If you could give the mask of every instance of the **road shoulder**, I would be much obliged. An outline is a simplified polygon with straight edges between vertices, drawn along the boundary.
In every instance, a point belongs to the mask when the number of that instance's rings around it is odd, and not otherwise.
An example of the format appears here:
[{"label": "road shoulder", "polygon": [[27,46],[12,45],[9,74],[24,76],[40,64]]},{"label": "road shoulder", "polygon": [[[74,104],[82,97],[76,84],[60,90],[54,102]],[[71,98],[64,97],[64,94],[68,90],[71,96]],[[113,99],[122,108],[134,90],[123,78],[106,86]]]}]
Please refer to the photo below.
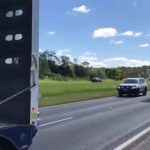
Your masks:
[{"label": "road shoulder", "polygon": [[140,142],[133,148],[130,149],[133,150],[150,150],[150,133],[144,137],[141,142]]}]

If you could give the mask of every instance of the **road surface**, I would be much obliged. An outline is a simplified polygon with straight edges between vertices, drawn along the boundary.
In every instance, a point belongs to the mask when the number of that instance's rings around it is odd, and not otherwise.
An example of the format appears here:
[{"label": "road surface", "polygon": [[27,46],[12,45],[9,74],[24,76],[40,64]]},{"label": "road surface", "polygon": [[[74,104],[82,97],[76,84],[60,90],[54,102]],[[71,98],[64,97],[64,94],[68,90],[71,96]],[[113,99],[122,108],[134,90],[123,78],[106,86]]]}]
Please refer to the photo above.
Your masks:
[{"label": "road surface", "polygon": [[146,128],[150,126],[150,95],[145,96],[133,97],[124,97],[120,98],[115,96],[106,98],[74,103],[48,107],[40,109],[40,116],[41,118],[39,130],[37,137],[34,140],[31,150],[112,150]]}]

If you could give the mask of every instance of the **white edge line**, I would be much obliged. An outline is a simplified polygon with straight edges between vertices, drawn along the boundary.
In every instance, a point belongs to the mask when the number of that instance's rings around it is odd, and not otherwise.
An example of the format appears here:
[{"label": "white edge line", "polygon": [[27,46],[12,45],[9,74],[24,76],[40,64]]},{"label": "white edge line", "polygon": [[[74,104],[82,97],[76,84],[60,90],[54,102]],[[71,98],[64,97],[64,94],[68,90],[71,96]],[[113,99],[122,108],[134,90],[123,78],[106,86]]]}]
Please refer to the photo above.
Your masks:
[{"label": "white edge line", "polygon": [[49,106],[39,107],[39,110],[41,110],[55,107],[64,106],[75,104],[82,103],[84,103],[96,101],[103,100],[107,98],[113,98],[117,96],[107,96],[109,97],[105,97],[93,99],[89,99],[82,101],[71,102],[69,103],[63,104],[53,105]]},{"label": "white edge line", "polygon": [[122,150],[126,148],[133,143],[143,136],[147,133],[150,132],[150,127],[148,127],[148,128],[138,134],[127,141],[116,148],[113,150]]},{"label": "white edge line", "polygon": [[62,122],[73,119],[73,117],[68,117],[70,118],[67,118],[55,121],[47,123],[40,125],[39,126],[39,127],[43,127],[48,125],[52,125],[53,124]]}]

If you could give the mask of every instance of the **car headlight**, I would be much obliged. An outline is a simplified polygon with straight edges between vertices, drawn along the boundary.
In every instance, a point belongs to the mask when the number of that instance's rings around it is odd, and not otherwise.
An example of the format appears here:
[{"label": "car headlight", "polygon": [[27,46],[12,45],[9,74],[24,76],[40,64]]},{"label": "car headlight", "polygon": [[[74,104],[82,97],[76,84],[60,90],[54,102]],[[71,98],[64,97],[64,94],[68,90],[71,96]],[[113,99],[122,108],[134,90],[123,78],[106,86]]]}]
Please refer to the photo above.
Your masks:
[{"label": "car headlight", "polygon": [[118,87],[116,88],[120,89],[122,87],[118,85]]},{"label": "car headlight", "polygon": [[132,86],[131,89],[136,89],[137,87],[136,86]]}]

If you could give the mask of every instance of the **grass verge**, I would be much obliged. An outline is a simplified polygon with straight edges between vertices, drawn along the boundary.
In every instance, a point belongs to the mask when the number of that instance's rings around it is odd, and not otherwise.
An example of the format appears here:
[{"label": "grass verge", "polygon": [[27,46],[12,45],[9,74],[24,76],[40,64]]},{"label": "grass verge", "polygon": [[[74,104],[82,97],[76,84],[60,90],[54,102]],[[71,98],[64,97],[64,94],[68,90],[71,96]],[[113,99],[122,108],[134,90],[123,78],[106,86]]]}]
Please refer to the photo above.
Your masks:
[{"label": "grass verge", "polygon": [[44,80],[39,82],[40,88],[40,102],[39,100],[40,107],[62,104],[67,103],[80,101],[90,99],[99,98],[116,95],[116,86],[118,83],[118,82],[111,80],[105,80],[101,83],[92,83],[89,81],[65,81],[67,82],[60,81],[56,81]]},{"label": "grass verge", "polygon": [[[117,91],[116,88],[120,81],[109,80],[105,80],[101,83],[92,83],[89,81],[57,81],[45,80],[41,80],[39,81],[40,89],[40,98],[39,103],[40,107],[55,105],[68,103],[81,101],[91,99],[107,97],[117,95]],[[148,82],[149,90],[150,88],[150,82]]]}]

